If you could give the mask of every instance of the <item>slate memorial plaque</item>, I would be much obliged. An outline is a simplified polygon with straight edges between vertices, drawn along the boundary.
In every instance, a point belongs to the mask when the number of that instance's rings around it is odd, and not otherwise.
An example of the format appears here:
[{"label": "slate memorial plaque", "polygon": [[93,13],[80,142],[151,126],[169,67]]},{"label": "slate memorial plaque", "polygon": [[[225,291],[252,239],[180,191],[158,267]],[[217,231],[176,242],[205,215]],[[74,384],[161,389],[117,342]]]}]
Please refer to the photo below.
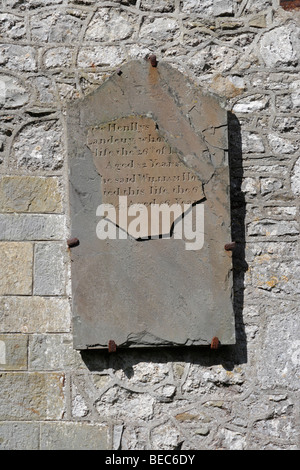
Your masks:
[{"label": "slate memorial plaque", "polygon": [[71,237],[79,239],[79,245],[70,248],[71,264],[74,348],[79,349],[108,348],[110,343],[119,348],[136,347],[210,345],[214,337],[223,345],[236,343],[232,297],[232,254],[223,248],[231,241],[229,178],[227,146],[227,114],[215,96],[203,92],[180,72],[165,63],[158,63],[155,67],[145,60],[130,62],[109,78],[94,92],[82,99],[69,104],[67,112],[69,189]]}]

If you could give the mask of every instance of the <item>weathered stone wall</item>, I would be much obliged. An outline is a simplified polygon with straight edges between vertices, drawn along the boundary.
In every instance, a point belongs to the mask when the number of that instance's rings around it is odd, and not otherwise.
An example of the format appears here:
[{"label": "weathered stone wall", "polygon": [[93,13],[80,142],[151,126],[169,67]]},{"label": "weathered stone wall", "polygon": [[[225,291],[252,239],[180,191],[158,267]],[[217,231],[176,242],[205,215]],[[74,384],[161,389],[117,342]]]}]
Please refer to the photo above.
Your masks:
[{"label": "weathered stone wall", "polygon": [[[299,140],[300,108],[300,13],[283,11],[278,0],[72,0],[2,0],[0,16],[0,276],[0,449],[7,449],[241,449],[299,449],[299,301],[300,297],[299,226],[300,162]],[[67,101],[81,97],[97,87],[114,71],[132,58],[142,58],[151,52],[187,74],[197,84],[226,98],[226,108],[231,111],[229,123],[233,233],[237,248],[233,256],[237,346],[213,351],[206,349],[132,351],[109,354],[105,352],[75,352],[72,345],[70,270],[66,241],[69,235],[65,137],[65,110]]]}]

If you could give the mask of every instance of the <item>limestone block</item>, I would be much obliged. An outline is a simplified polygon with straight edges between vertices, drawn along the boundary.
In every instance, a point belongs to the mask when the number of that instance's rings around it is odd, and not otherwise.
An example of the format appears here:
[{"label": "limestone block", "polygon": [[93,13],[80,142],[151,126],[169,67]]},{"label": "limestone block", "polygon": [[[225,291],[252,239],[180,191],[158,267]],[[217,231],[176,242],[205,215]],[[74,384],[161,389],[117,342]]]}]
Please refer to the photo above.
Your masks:
[{"label": "limestone block", "polygon": [[172,422],[168,422],[154,428],[151,433],[151,440],[153,444],[153,448],[160,450],[160,449],[169,450],[174,450],[178,448],[180,441],[181,436],[179,432]]},{"label": "limestone block", "polygon": [[220,75],[216,75],[212,82],[211,89],[219,95],[221,96],[225,96],[228,98],[232,98],[242,93],[245,87],[244,80],[237,76],[227,77],[223,77]]},{"label": "limestone block", "polygon": [[265,28],[267,25],[266,19],[266,15],[262,14],[258,14],[254,16],[249,20],[249,26],[257,28]]},{"label": "limestone block", "polygon": [[208,16],[212,15],[213,9],[213,0],[204,0],[200,2],[197,0],[185,0],[182,4],[182,11],[186,13],[200,13],[206,16]]},{"label": "limestone block", "polygon": [[70,329],[70,308],[68,300],[65,298],[32,296],[4,296],[0,298],[0,317],[1,331],[4,333],[16,332],[27,333],[68,332]]},{"label": "limestone block", "polygon": [[253,236],[264,236],[268,237],[289,236],[294,236],[299,234],[299,228],[297,222],[293,221],[284,221],[280,220],[264,219],[265,220],[260,220],[252,222],[249,226],[247,232],[248,230],[248,235]]},{"label": "limestone block", "polygon": [[223,438],[223,445],[225,449],[238,450],[244,450],[246,447],[246,441],[245,437],[241,433],[224,428],[224,429],[221,430],[221,434]]},{"label": "limestone block", "polygon": [[296,109],[300,107],[300,94],[299,90],[300,84],[300,80],[295,80],[290,86],[292,92],[291,95],[292,106],[295,110],[296,107]]},{"label": "limestone block", "polygon": [[118,420],[128,419],[133,420],[149,420],[153,418],[154,412],[155,400],[149,393],[133,393],[117,386],[114,386],[106,391],[95,404],[95,406],[99,414],[103,418],[107,418],[109,417]]},{"label": "limestone block", "polygon": [[31,22],[31,33],[33,41],[52,42],[73,42],[79,35],[81,26],[80,21],[72,15],[64,14],[54,11],[43,15],[43,17],[33,16]]},{"label": "limestone block", "polygon": [[233,112],[236,113],[250,113],[264,110],[268,107],[269,99],[270,98],[266,95],[262,95],[257,94],[253,95],[250,95],[237,101],[235,105],[233,107]]},{"label": "limestone block", "polygon": [[85,40],[90,41],[114,41],[121,40],[129,38],[132,34],[134,30],[132,25],[133,21],[130,21],[127,15],[122,12],[117,11],[102,9],[95,15],[93,19],[90,23],[86,31],[85,36]]},{"label": "limestone block", "polygon": [[[223,345],[235,342],[231,298],[231,258],[224,248],[231,235],[228,198],[227,145],[227,113],[214,96],[203,94],[181,74],[166,63],[159,62],[157,69],[144,60],[129,63],[97,90],[81,100],[70,103],[67,120],[70,186],[71,234],[80,240],[80,245],[71,250],[72,304],[74,323],[74,344],[77,349],[94,348],[106,348],[112,339],[118,347],[155,346],[167,345],[182,346],[210,344],[213,336],[217,336]],[[161,227],[153,223],[152,214],[141,209],[147,221],[127,225],[124,217],[119,217],[124,208],[130,209],[135,205],[157,208],[160,203],[172,208],[175,202],[182,215],[182,204],[205,214],[201,237],[206,239],[192,251],[181,239],[169,234],[174,219],[165,220]],[[99,207],[102,202],[115,210],[122,236],[102,237]],[[106,218],[114,233],[113,212]],[[124,206],[120,207],[119,196],[125,196]],[[176,214],[175,232],[178,227]],[[202,206],[204,191],[206,200]],[[171,393],[168,389],[161,393]]]},{"label": "limestone block", "polygon": [[211,71],[215,71],[218,73],[226,72],[232,69],[236,64],[238,62],[239,56],[238,52],[234,49],[230,47],[225,47],[212,44],[214,45],[209,45],[192,55],[191,56],[188,61],[189,65],[198,72],[204,72],[208,66]]},{"label": "limestone block", "polygon": [[[70,4],[87,5],[91,5],[95,4],[97,0],[68,0],[69,5]],[[61,0],[60,0],[61,2],[63,1]]]},{"label": "limestone block", "polygon": [[0,46],[0,65],[5,66],[5,67],[14,71],[29,72],[33,72],[37,71],[36,53],[34,48],[30,46],[11,44],[5,44]]},{"label": "limestone block", "polygon": [[37,102],[40,103],[45,104],[52,103],[55,99],[55,92],[51,79],[45,76],[41,75],[42,76],[33,77],[31,78],[33,86],[35,86],[35,88],[37,92]]},{"label": "limestone block", "polygon": [[299,37],[299,28],[292,24],[288,26],[282,26],[278,27],[264,34],[261,40],[260,47],[260,53],[267,67],[275,67],[293,64],[297,64],[299,55],[300,42]]},{"label": "limestone block", "polygon": [[[63,0],[25,0],[27,1],[21,0],[5,0],[6,5],[8,8],[24,10],[27,7],[27,9],[31,10],[36,8],[52,6],[58,5],[63,3]],[[25,8],[24,2],[27,6]]]},{"label": "limestone block", "polygon": [[265,308],[268,316],[268,320],[262,332],[264,349],[263,354],[258,354],[257,359],[257,376],[262,388],[270,390],[270,387],[284,387],[288,383],[290,390],[299,390],[299,375],[297,372],[299,369],[300,359],[299,348],[300,344],[299,339],[299,311],[297,302],[289,302],[285,300],[281,300],[277,304],[267,301]]},{"label": "limestone block", "polygon": [[272,6],[272,0],[252,0],[247,4],[246,8],[246,12],[249,13],[256,13],[268,8]]},{"label": "limestone block", "polygon": [[119,47],[113,46],[103,46],[99,47],[95,46],[96,47],[82,47],[79,52],[78,57],[78,66],[82,68],[87,68],[95,66],[105,66],[116,67],[122,63],[124,59],[122,52]]},{"label": "limestone block", "polygon": [[62,295],[65,293],[66,275],[65,259],[66,250],[66,246],[59,243],[38,243],[35,245],[34,260],[34,295]]},{"label": "limestone block", "polygon": [[259,134],[248,131],[243,131],[242,134],[242,149],[244,153],[263,153],[265,149],[261,136]]},{"label": "limestone block", "polygon": [[65,215],[49,214],[15,214],[11,213],[9,214],[0,214],[0,240],[6,241],[47,240],[61,240],[65,238]]},{"label": "limestone block", "polygon": [[261,194],[263,195],[271,193],[277,193],[278,191],[279,190],[283,188],[284,184],[283,180],[278,178],[262,178],[261,181]]},{"label": "limestone block", "polygon": [[0,334],[0,370],[27,370],[27,349],[28,339],[27,335],[19,334]]},{"label": "limestone block", "polygon": [[[281,115],[274,119],[272,128],[273,127],[278,133],[283,133],[294,134],[292,135],[298,134],[300,126],[300,117],[294,116],[283,116]],[[300,93],[299,96],[300,98]],[[300,100],[299,103],[300,105]]]},{"label": "limestone block", "polygon": [[55,68],[60,67],[70,67],[72,64],[72,60],[73,52],[72,48],[60,46],[62,47],[51,48],[46,51],[43,58],[44,64],[47,69]]},{"label": "limestone block", "polygon": [[5,13],[0,15],[0,33],[1,37],[7,37],[11,39],[16,39],[14,40],[22,39],[26,34],[25,23],[23,19],[15,15]]},{"label": "limestone block", "polygon": [[262,290],[275,293],[280,293],[283,295],[299,295],[300,291],[298,279],[299,279],[300,267],[299,261],[293,261],[291,262],[271,262],[266,265],[256,265],[252,272],[252,281],[254,286]]},{"label": "limestone block", "polygon": [[0,244],[0,295],[30,295],[32,290],[32,274],[33,252],[32,244],[26,242],[22,243],[4,242]]},{"label": "limestone block", "polygon": [[259,179],[254,178],[250,177],[247,177],[243,179],[241,187],[241,190],[248,195],[252,195],[250,196],[256,195],[259,193],[260,189],[260,183]]},{"label": "limestone block", "polygon": [[41,429],[41,450],[104,450],[108,449],[108,429],[105,425],[97,424],[65,422],[66,423],[43,423]]},{"label": "limestone block", "polygon": [[142,26],[140,32],[141,37],[144,42],[146,38],[148,42],[155,40],[172,40],[179,37],[179,27],[178,23],[176,19],[170,18],[158,18],[153,21],[145,21]]},{"label": "limestone block", "polygon": [[157,12],[170,12],[174,11],[175,5],[175,0],[163,0],[159,2],[155,0],[141,0],[140,8],[143,10],[147,11],[149,10]]},{"label": "limestone block", "polygon": [[215,16],[219,16],[230,15],[233,13],[233,0],[214,0],[213,3],[213,13]]},{"label": "limestone block", "polygon": [[17,108],[27,103],[29,98],[29,94],[21,81],[14,77],[6,74],[0,74],[0,107],[7,108]]},{"label": "limestone block", "polygon": [[0,422],[0,434],[1,450],[39,450],[39,442],[40,428],[39,423],[15,422]]},{"label": "limestone block", "polygon": [[299,195],[300,193],[300,158],[298,158],[293,168],[291,179],[291,184],[292,190],[294,194]]},{"label": "limestone block", "polygon": [[30,124],[24,127],[17,136],[13,144],[13,148],[15,163],[17,167],[33,171],[38,170],[58,170],[62,168],[63,162],[63,155],[61,130],[62,126],[55,120],[54,120]]}]

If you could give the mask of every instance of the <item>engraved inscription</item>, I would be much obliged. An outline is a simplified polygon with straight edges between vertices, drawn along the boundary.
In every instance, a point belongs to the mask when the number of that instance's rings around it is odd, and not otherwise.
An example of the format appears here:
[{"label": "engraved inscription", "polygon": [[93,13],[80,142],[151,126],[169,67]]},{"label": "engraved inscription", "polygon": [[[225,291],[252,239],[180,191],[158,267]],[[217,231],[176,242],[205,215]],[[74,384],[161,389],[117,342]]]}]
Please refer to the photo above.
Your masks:
[{"label": "engraved inscription", "polygon": [[[101,182],[102,202],[113,205],[117,211],[120,210],[119,201],[120,196],[126,196],[127,207],[138,204],[148,207],[154,204],[180,205],[182,214],[187,207],[203,199],[204,195],[201,182],[198,176],[194,171],[187,167],[159,131],[157,125],[153,119],[145,116],[128,116],[108,123],[104,123],[97,127],[90,128],[88,132],[87,145],[91,149],[95,166],[102,178]],[[154,236],[162,233],[151,233],[151,224],[147,224],[147,231],[143,236]],[[118,224],[122,229],[122,220]]]}]

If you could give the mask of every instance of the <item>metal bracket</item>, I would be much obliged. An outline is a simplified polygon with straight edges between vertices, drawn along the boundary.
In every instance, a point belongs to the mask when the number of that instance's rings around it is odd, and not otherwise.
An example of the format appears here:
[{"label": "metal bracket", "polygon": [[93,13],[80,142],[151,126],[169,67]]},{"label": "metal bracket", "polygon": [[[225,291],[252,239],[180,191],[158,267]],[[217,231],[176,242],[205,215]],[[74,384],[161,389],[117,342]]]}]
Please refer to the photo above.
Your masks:
[{"label": "metal bracket", "polygon": [[219,348],[220,344],[220,342],[218,338],[217,337],[213,337],[211,343],[211,349],[215,349],[214,350]]}]

